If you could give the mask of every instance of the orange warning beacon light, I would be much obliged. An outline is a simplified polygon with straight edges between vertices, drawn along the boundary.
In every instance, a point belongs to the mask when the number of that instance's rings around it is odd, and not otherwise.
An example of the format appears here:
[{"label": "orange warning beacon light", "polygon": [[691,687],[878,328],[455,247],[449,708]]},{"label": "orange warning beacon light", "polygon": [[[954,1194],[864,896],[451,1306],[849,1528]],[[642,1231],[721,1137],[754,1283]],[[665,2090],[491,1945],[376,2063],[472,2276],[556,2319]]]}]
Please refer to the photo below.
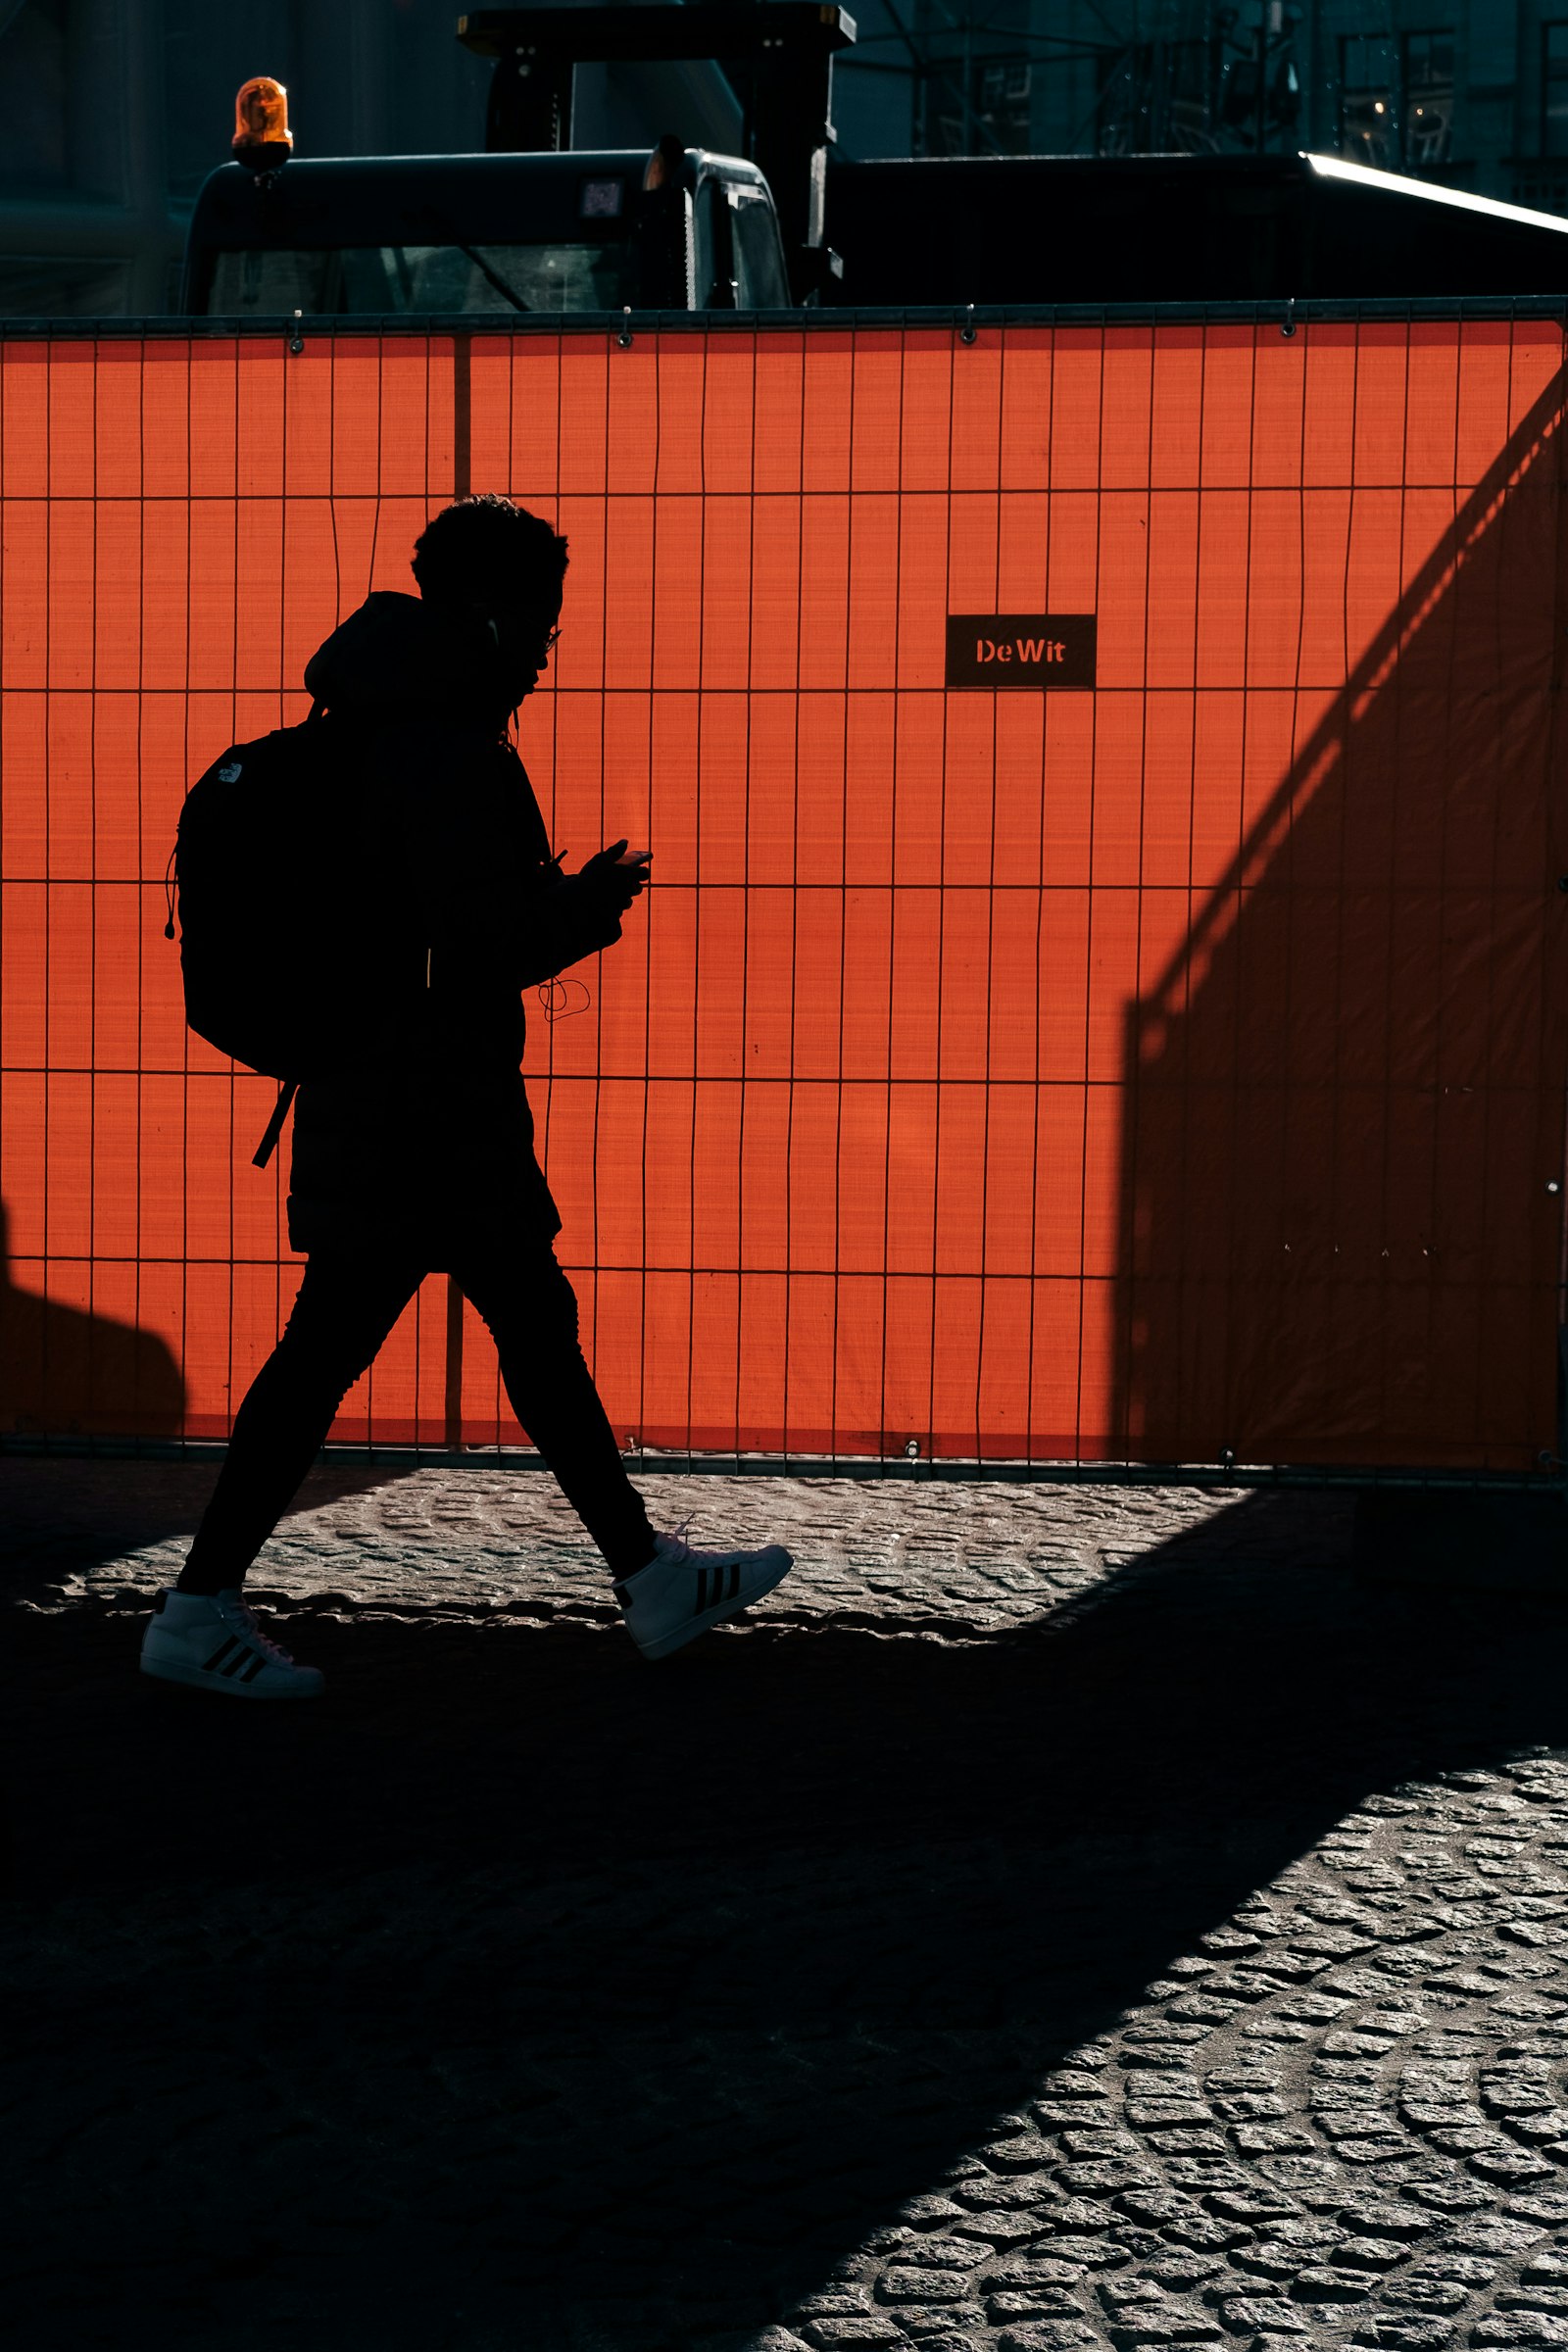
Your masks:
[{"label": "orange warning beacon light", "polygon": [[256,76],[244,83],[236,94],[232,148],[236,162],[258,172],[275,170],[288,160],[293,142],[288,125],[286,88],[270,76]]}]

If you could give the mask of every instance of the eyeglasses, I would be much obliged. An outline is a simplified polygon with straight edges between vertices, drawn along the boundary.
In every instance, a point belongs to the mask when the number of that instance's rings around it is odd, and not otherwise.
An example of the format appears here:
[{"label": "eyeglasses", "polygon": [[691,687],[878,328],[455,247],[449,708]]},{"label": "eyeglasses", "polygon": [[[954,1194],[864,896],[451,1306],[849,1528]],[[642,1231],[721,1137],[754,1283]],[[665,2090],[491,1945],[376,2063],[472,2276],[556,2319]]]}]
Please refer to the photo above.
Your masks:
[{"label": "eyeglasses", "polygon": [[498,646],[504,643],[514,650],[538,648],[541,661],[548,657],[559,642],[562,633],[559,624],[538,634],[539,608],[488,599],[485,604],[475,604],[475,610],[485,615]]}]

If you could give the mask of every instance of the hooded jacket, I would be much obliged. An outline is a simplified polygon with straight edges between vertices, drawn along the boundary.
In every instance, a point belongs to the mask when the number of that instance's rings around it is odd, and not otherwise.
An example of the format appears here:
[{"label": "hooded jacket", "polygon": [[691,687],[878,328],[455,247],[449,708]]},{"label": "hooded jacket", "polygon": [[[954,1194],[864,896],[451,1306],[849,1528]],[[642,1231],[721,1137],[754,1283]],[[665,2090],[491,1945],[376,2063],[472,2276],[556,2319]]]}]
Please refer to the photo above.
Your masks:
[{"label": "hooded jacket", "polygon": [[324,711],[334,757],[348,764],[358,806],[360,931],[373,982],[361,1044],[333,1074],[305,1083],[296,1100],[289,1205],[290,1244],[302,1251],[344,1241],[434,1252],[485,1235],[552,1237],[562,1223],[535,1157],[533,1124],[519,1069],[526,1032],[520,992],[620,937],[619,919],[578,877],[562,875],[524,767],[507,738],[507,689],[483,627],[408,595],[377,592],[340,625],[306,665],[305,685]]}]

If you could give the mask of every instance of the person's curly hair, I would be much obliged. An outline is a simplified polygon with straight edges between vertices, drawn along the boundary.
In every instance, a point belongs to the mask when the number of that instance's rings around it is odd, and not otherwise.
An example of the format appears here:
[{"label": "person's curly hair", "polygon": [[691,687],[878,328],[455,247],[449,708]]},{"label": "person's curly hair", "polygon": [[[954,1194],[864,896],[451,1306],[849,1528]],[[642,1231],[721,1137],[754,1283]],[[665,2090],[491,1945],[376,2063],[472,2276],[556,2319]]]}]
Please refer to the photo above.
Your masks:
[{"label": "person's curly hair", "polygon": [[436,515],[416,540],[411,565],[422,596],[434,604],[468,604],[492,595],[509,603],[551,605],[559,597],[567,564],[567,542],[548,522],[496,492],[485,492],[462,499]]}]

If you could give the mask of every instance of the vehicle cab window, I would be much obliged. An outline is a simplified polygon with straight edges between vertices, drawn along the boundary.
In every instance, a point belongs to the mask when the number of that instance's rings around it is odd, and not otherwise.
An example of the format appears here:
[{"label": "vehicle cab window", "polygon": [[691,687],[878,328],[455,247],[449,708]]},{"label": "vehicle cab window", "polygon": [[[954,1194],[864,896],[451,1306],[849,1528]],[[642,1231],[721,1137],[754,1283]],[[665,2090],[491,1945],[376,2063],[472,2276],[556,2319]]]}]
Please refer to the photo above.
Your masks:
[{"label": "vehicle cab window", "polygon": [[701,306],[708,309],[774,309],[791,307],[776,218],[764,192],[712,172],[703,180],[696,209],[697,277]]},{"label": "vehicle cab window", "polygon": [[310,317],[362,314],[465,314],[519,312],[592,312],[617,309],[625,298],[630,261],[623,240],[544,244],[496,243],[461,248],[433,244],[312,250],[293,248],[220,250],[213,257],[205,310],[222,317],[287,316],[297,308]]},{"label": "vehicle cab window", "polygon": [[732,192],[731,220],[738,307],[749,310],[782,309],[791,306],[777,222],[771,205],[760,195],[739,189]]},{"label": "vehicle cab window", "polygon": [[720,176],[711,172],[701,182],[694,216],[696,277],[699,305],[705,309],[730,309],[738,307],[733,235],[733,213],[726,184]]}]

